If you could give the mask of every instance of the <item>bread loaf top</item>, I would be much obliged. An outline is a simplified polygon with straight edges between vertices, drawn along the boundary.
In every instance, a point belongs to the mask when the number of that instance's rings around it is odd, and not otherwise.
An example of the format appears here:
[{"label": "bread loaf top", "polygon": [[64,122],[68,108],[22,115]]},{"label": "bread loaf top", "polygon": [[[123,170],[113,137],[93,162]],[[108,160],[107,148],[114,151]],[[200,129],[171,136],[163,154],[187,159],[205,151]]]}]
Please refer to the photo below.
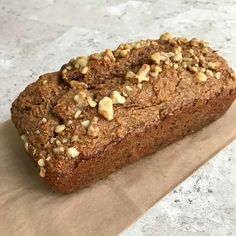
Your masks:
[{"label": "bread loaf top", "polygon": [[169,33],[165,33],[157,40],[144,40],[136,43],[122,44],[114,51],[108,49],[101,53],[96,53],[88,56],[71,59],[67,64],[63,65],[60,71],[40,76],[39,80],[27,87],[14,102],[12,106],[12,118],[24,142],[25,146],[39,166],[41,176],[45,177],[47,168],[57,168],[63,170],[63,165],[67,166],[66,171],[75,168],[78,162],[94,157],[104,150],[107,146],[118,142],[130,133],[142,130],[149,125],[160,122],[168,116],[174,115],[179,112],[185,107],[190,107],[195,103],[206,104],[209,98],[216,97],[223,92],[230,93],[236,89],[236,76],[225,60],[209,47],[207,43],[196,39],[174,38]]}]

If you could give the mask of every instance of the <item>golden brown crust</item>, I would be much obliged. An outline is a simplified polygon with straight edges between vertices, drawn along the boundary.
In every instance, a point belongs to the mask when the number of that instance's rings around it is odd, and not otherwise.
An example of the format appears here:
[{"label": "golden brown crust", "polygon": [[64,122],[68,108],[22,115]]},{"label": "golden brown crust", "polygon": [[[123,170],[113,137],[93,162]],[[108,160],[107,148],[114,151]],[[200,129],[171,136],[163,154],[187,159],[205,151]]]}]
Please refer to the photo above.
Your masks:
[{"label": "golden brown crust", "polygon": [[[183,136],[199,129],[224,113],[235,98],[236,84],[234,73],[228,66],[226,61],[204,43],[194,39],[190,40],[173,38],[169,34],[165,34],[158,40],[148,40],[130,44],[120,45],[116,51],[107,50],[103,53],[75,59],[61,67],[61,71],[41,76],[38,81],[28,86],[12,104],[12,119],[22,138],[29,153],[38,165],[40,176],[46,179],[54,190],[64,192],[73,191],[109,174],[126,163],[130,163],[139,158],[157,150],[161,147]],[[134,139],[144,143],[141,151],[136,144]],[[144,139],[147,129],[154,139],[148,138]],[[126,156],[126,147],[130,149],[130,156]],[[173,137],[169,136],[173,131],[173,124],[176,125]],[[188,120],[190,125],[186,127],[183,126]],[[127,160],[120,161],[123,155]],[[160,137],[155,129],[160,130]],[[162,140],[160,144],[157,140]],[[117,161],[112,162],[113,158]]]}]

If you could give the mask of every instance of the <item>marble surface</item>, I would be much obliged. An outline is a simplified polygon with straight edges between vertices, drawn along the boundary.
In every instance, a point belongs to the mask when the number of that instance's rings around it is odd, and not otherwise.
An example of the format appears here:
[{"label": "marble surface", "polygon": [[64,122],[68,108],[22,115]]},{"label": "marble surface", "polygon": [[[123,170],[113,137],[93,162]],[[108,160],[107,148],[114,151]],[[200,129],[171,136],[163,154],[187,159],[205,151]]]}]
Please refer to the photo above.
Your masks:
[{"label": "marble surface", "polygon": [[[146,1],[136,0],[125,1],[121,0],[80,1],[76,0],[46,0],[19,1],[0,0],[0,25],[1,29],[0,42],[0,122],[10,118],[9,106],[14,99],[25,86],[35,80],[42,73],[58,70],[59,66],[73,57],[103,50],[107,47],[114,48],[118,43],[134,40],[148,38],[157,38],[162,32],[169,31],[175,35],[200,38],[206,40],[228,60],[232,67],[236,69],[236,2],[232,0],[221,1],[207,0],[178,0],[173,1],[159,0],[150,0]],[[235,175],[236,159],[236,141],[230,145],[147,212],[140,220],[124,233],[125,235],[236,235],[236,179]]]}]

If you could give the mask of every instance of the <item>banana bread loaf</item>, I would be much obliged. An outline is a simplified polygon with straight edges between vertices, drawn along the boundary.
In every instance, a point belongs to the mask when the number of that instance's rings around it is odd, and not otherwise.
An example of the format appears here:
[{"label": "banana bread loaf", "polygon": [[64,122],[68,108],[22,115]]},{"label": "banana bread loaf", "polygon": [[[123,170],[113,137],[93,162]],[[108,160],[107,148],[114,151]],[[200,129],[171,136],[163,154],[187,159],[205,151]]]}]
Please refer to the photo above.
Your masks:
[{"label": "banana bread loaf", "polygon": [[173,142],[204,127],[224,114],[236,97],[236,76],[225,60],[209,47],[207,43],[196,39],[174,38],[169,33],[165,33],[157,40],[145,40],[138,42],[126,44],[122,44],[114,51],[108,49],[103,52],[73,59],[63,66],[60,71],[43,75],[35,82],[27,87],[12,104],[12,119],[23,141],[27,151],[38,167],[39,175],[46,180],[53,190],[68,193],[87,186],[120,168],[156,151]]}]

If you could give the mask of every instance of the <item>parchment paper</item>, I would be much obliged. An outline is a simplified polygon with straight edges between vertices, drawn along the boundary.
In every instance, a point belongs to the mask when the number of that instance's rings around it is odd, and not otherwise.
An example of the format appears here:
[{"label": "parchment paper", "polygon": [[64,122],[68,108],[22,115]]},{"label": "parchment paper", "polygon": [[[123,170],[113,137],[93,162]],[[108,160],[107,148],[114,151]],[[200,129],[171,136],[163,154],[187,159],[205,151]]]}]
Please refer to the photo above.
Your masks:
[{"label": "parchment paper", "polygon": [[86,235],[116,235],[132,224],[136,220],[159,200],[226,145],[236,137],[236,102],[228,112],[220,119],[197,133],[187,137],[180,141],[171,145],[151,156],[121,170],[106,179],[95,184],[88,188],[72,194],[64,195],[52,192],[39,176],[31,161],[24,150],[23,145],[10,120],[0,125],[0,235],[41,235],[58,235],[77,235],[81,236]]}]

